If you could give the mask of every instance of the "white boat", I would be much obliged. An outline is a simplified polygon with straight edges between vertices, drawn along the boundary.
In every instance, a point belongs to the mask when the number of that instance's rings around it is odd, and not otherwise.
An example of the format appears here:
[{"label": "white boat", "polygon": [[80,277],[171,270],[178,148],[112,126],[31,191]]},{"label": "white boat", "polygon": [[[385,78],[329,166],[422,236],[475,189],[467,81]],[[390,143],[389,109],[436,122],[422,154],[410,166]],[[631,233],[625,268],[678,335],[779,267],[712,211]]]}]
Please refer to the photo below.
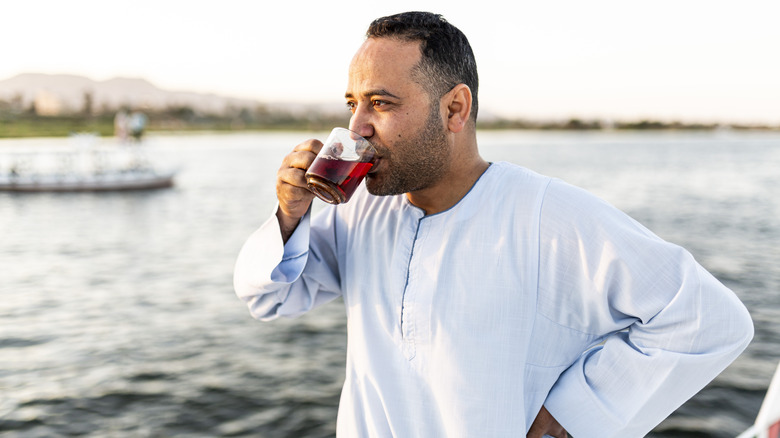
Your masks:
[{"label": "white boat", "polygon": [[152,169],[120,169],[107,172],[84,174],[34,174],[21,176],[15,175],[6,175],[0,176],[0,191],[31,192],[63,192],[86,191],[109,191],[154,189],[172,187],[175,174],[173,171],[159,172]]},{"label": "white boat", "polygon": [[115,191],[122,190],[145,190],[171,187],[174,183],[175,169],[158,169],[147,156],[145,147],[139,144],[126,144],[97,147],[97,136],[81,134],[73,137],[78,146],[64,150],[29,150],[4,154],[0,159],[0,191],[29,192]]},{"label": "white boat", "polygon": [[744,432],[740,434],[737,438],[780,438],[780,363],[778,366],[772,379],[755,421],[754,425]]}]

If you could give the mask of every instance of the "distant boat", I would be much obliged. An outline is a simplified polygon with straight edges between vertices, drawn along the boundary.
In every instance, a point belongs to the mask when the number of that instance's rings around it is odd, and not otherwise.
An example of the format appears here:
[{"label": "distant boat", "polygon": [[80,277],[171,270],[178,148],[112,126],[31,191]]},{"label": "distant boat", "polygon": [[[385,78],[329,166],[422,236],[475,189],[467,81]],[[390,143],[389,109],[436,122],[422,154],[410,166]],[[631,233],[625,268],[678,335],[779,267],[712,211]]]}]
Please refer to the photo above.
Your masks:
[{"label": "distant boat", "polygon": [[159,172],[147,169],[129,169],[83,175],[73,175],[63,174],[22,176],[6,175],[0,176],[0,191],[31,192],[61,192],[141,190],[172,187],[175,171]]},{"label": "distant boat", "polygon": [[73,137],[80,145],[70,150],[46,151],[31,150],[9,154],[0,160],[0,191],[29,192],[67,192],[100,191],[143,190],[166,188],[173,186],[176,169],[161,170],[152,164],[143,146],[136,144],[97,148],[95,144],[97,136],[81,134]]}]

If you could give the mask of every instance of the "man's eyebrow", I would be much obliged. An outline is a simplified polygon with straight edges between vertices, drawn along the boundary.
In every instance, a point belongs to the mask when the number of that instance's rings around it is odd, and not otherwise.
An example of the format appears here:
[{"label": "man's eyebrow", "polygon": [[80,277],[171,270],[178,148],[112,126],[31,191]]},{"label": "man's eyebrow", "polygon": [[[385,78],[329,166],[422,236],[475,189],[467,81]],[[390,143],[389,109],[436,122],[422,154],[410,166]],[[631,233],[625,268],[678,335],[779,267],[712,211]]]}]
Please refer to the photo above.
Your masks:
[{"label": "man's eyebrow", "polygon": [[[377,89],[375,90],[370,90],[363,93],[362,94],[363,97],[380,96],[384,96],[391,97],[397,99],[401,98],[391,93],[385,89]],[[354,94],[348,91],[345,95],[345,98],[348,99],[354,98]]]}]

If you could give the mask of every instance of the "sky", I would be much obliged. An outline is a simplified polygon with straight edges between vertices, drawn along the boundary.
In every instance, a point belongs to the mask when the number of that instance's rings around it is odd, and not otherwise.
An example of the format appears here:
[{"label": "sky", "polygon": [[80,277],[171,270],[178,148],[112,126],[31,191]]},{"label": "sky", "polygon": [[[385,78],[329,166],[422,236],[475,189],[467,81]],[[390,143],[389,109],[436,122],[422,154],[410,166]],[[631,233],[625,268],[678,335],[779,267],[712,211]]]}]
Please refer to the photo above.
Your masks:
[{"label": "sky", "polygon": [[206,92],[271,102],[342,103],[349,62],[362,41],[365,29],[374,18],[409,10],[424,10],[439,13],[465,33],[475,51],[480,77],[480,111],[506,117],[539,120],[579,118],[617,121],[647,119],[669,121],[780,124],[780,0],[662,0],[640,2],[623,0],[478,0],[472,1],[386,0],[382,1],[186,0],[138,0],[121,2],[100,0],[27,0],[4,2],[0,10],[0,41],[4,42],[0,62],[0,80],[25,72],[79,74],[99,81],[115,77],[140,77],[168,90]]}]

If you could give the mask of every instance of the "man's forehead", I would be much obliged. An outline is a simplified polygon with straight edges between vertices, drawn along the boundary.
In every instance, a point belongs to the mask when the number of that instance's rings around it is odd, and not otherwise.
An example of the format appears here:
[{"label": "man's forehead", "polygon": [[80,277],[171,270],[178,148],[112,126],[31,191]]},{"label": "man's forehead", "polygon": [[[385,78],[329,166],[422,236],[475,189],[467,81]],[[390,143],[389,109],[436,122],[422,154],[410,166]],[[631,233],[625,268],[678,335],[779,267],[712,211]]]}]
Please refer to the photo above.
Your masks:
[{"label": "man's forehead", "polygon": [[[405,83],[411,81],[412,68],[418,63],[421,56],[419,49],[419,43],[387,38],[368,38],[356,53],[350,65],[349,72],[349,88],[383,88],[390,89],[392,84]],[[363,93],[357,90],[347,91]]]},{"label": "man's forehead", "polygon": [[353,58],[350,69],[365,67],[372,65],[378,65],[384,68],[392,68],[393,66],[409,68],[417,63],[421,57],[420,46],[419,42],[411,41],[406,41],[393,38],[369,38],[360,47]]},{"label": "man's forehead", "polygon": [[416,54],[420,55],[420,48],[421,42],[419,41],[393,37],[368,37],[359,48],[363,50],[371,50],[383,52],[393,52],[398,51],[405,52],[409,55]]}]

